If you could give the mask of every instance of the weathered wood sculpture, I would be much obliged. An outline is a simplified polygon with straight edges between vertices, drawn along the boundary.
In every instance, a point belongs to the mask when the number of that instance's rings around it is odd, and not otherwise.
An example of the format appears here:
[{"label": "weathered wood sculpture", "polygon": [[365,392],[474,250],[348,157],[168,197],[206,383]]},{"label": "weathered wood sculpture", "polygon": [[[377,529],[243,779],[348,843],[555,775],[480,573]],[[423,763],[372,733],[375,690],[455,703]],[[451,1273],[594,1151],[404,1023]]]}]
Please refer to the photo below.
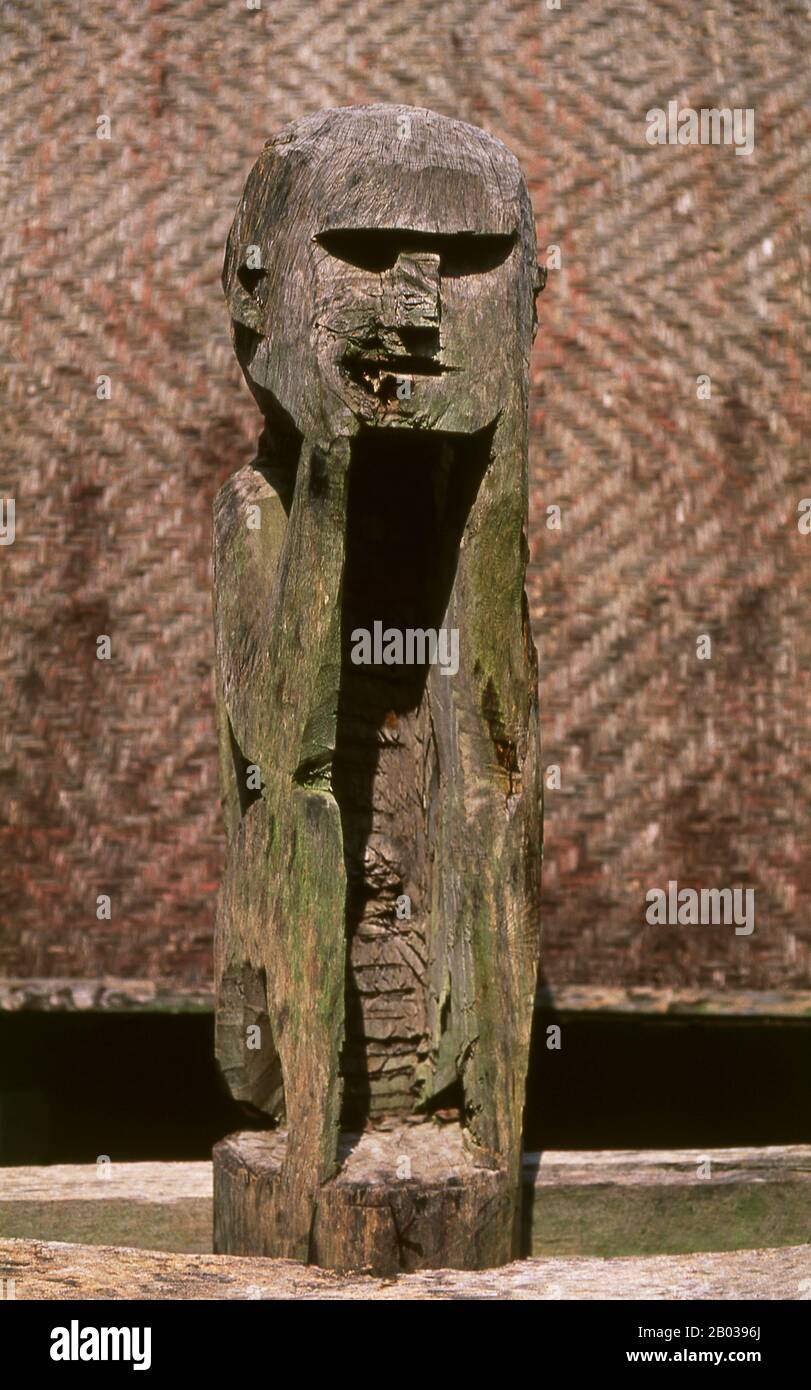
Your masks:
[{"label": "weathered wood sculpture", "polygon": [[540,278],[526,181],[511,153],[485,132],[425,110],[370,106],[326,111],[296,122],[267,143],[248,180],[228,241],[223,276],[238,360],[266,421],[257,458],[226,482],[215,502],[214,574],[217,683],[228,852],[217,917],[217,1055],[234,1095],[268,1118],[268,1132],[232,1136],[215,1148],[215,1240],[217,1250],[287,1256],[339,1268],[498,1265],[517,1253],[522,1108],[538,958],[541,824],[536,661],[525,600],[528,364]]}]

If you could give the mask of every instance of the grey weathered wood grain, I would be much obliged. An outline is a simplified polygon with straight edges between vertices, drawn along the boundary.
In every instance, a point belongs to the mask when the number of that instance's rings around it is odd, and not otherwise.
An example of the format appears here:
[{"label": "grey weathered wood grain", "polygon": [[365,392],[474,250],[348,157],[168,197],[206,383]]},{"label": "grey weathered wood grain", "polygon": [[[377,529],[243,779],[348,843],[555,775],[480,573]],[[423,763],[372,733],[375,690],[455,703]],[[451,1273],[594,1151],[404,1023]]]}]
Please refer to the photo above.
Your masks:
[{"label": "grey weathered wood grain", "polygon": [[[370,1130],[359,1136],[344,1135],[339,1153],[340,1170],[336,1178],[322,1187],[315,1206],[309,1249],[312,1262],[340,1271],[363,1269],[390,1276],[416,1268],[486,1268],[502,1262],[505,1232],[511,1229],[511,1196],[500,1171],[483,1165],[458,1124],[443,1126],[426,1124]],[[286,1132],[234,1134],[216,1146],[214,1156],[214,1249],[232,1246],[250,1253],[272,1255],[280,1243],[277,1223],[285,1218],[275,1197],[286,1156]]]},{"label": "grey weathered wood grain", "polygon": [[[218,1056],[233,1093],[286,1127],[285,1156],[271,1178],[233,1145],[221,1147],[223,1218],[216,1227],[219,1248],[315,1258],[318,1221],[335,1200],[341,1130],[447,1104],[457,1108],[480,1171],[489,1170],[504,1219],[492,1222],[477,1199],[457,1223],[469,1229],[469,1262],[481,1261],[480,1221],[500,1233],[486,1245],[493,1264],[517,1250],[521,1120],[539,947],[541,826],[536,663],[524,590],[527,555],[527,374],[538,287],[534,227],[525,181],[513,156],[486,132],[417,108],[371,106],[321,112],[287,127],[266,145],[248,179],[228,240],[223,275],[237,357],[266,421],[256,459],[228,480],[214,503],[214,594],[219,730],[228,860],[219,900],[216,939]],[[459,667],[451,677],[435,664],[356,666],[349,657],[353,633],[380,620],[386,628],[458,631]],[[263,1230],[237,1206],[250,1192],[263,1209]],[[353,1252],[321,1239],[328,1262],[350,1264]],[[465,1263],[464,1240],[453,1240],[453,1259]],[[414,910],[403,920],[396,907],[404,896]],[[262,1046],[247,1050],[248,1029]]]},{"label": "grey weathered wood grain", "polygon": [[290,1261],[136,1251],[131,1249],[21,1240],[0,1240],[0,1277],[14,1281],[17,1300],[149,1299],[158,1300],[360,1300],[364,1301],[481,1300],[807,1300],[811,1270],[811,1247],[807,1244],[780,1250],[760,1249],[728,1253],[628,1259],[537,1259],[515,1262],[499,1269],[483,1271],[428,1270],[384,1280],[360,1275],[343,1276]]}]

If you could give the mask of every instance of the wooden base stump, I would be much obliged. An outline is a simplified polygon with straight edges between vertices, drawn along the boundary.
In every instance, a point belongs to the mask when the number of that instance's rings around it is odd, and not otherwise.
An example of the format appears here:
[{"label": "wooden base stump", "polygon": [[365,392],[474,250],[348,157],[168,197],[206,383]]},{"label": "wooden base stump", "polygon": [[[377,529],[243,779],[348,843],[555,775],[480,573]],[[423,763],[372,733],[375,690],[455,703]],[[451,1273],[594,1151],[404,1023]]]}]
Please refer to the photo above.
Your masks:
[{"label": "wooden base stump", "polygon": [[[337,1271],[365,1270],[380,1276],[431,1268],[483,1269],[507,1263],[517,1257],[516,1197],[503,1171],[481,1167],[464,1142],[459,1125],[436,1126],[428,1123],[342,1136],[340,1173],[319,1190],[310,1240],[309,1263]],[[284,1213],[276,1199],[287,1142],[286,1131],[234,1133],[213,1149],[214,1183],[214,1249],[216,1253],[276,1257],[288,1256]]]}]

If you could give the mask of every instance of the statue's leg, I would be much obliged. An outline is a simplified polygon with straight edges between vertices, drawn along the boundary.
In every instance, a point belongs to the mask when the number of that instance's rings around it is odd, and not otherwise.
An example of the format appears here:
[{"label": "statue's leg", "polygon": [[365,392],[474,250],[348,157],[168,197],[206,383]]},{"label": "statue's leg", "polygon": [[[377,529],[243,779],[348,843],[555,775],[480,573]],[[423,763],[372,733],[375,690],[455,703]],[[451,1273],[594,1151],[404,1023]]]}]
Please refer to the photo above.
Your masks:
[{"label": "statue's leg", "polygon": [[[343,866],[338,807],[329,795],[294,789],[275,816],[260,799],[244,815],[231,847],[219,905],[218,937],[222,942],[223,973],[218,996],[218,1036],[221,1064],[228,1060],[233,1075],[243,1047],[247,1074],[250,1037],[237,1038],[221,1014],[227,1002],[222,984],[237,974],[240,962],[250,977],[265,981],[268,1036],[258,1078],[265,1077],[278,1058],[284,1117],[283,1163],[257,1185],[254,1221],[234,1221],[234,1211],[242,1208],[244,1192],[236,1204],[218,1205],[217,1249],[307,1259],[314,1206],[320,1185],[335,1173],[341,1093],[339,1059],[343,1033],[345,962]],[[215,1174],[221,1196],[230,1181],[244,1184],[245,1173],[222,1172],[222,1145],[215,1152]],[[262,1103],[262,1094],[242,1095],[254,1104]],[[228,923],[239,922],[238,945]]]}]

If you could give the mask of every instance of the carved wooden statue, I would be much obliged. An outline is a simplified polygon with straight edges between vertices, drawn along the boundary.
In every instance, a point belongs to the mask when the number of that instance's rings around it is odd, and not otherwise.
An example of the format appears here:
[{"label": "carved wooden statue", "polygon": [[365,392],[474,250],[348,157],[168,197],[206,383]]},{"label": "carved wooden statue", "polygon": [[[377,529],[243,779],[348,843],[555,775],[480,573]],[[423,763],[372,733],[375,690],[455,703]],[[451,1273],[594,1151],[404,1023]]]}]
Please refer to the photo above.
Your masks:
[{"label": "carved wooden statue", "polygon": [[541,817],[536,660],[525,599],[528,363],[540,279],[530,201],[518,163],[502,144],[479,129],[418,108],[371,106],[325,111],[291,124],[267,144],[251,172],[228,239],[223,276],[238,360],[265,420],[257,458],[226,482],[215,502],[214,581],[218,708],[228,850],[216,921],[217,1054],[233,1095],[267,1118],[267,1132],[231,1136],[215,1148],[215,1237],[218,1250],[290,1256],[338,1268],[479,1267],[512,1259],[517,1247],[522,1110],[539,948]]}]

